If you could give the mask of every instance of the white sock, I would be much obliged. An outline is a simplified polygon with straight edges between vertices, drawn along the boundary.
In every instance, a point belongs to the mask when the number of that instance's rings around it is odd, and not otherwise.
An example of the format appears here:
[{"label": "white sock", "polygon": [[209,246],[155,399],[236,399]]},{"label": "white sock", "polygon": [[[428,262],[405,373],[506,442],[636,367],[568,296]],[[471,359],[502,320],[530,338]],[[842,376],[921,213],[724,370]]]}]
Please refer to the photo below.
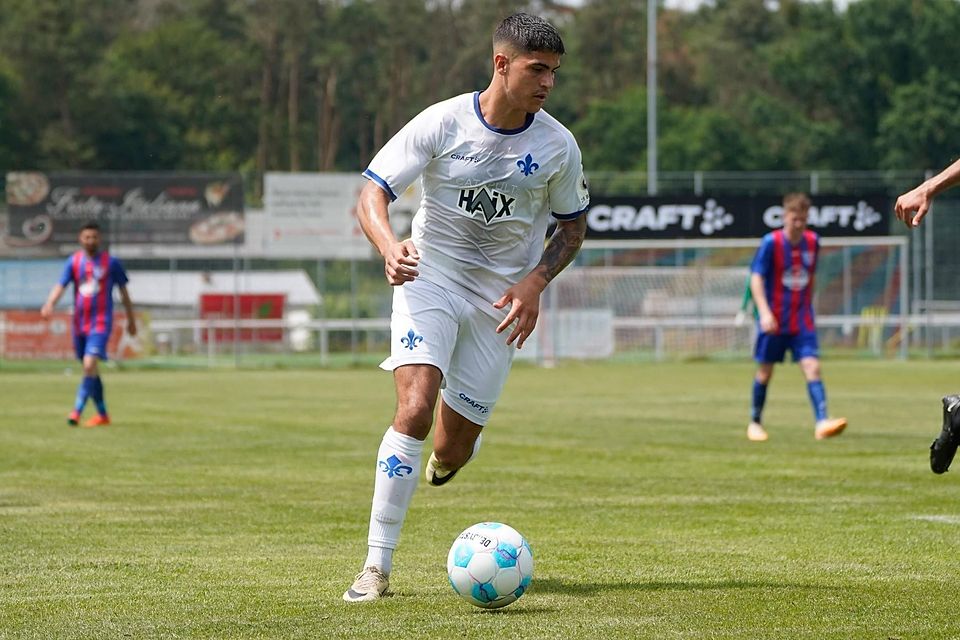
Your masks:
[{"label": "white sock", "polygon": [[369,546],[367,556],[363,566],[366,567],[374,566],[380,569],[384,574],[389,575],[392,568],[392,561],[393,549],[389,548],[373,546]]},{"label": "white sock", "polygon": [[392,553],[398,543],[403,522],[419,479],[423,442],[412,437],[396,432],[392,426],[386,431],[379,448],[368,538],[368,557],[364,566],[375,566],[389,576],[392,565]]}]

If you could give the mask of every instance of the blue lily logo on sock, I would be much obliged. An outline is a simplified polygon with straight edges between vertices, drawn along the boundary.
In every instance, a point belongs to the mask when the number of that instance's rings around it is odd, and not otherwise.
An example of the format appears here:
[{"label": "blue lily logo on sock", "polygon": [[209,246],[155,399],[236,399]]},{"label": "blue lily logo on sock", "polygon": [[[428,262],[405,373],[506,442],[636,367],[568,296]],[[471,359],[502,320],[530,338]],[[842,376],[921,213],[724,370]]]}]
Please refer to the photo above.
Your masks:
[{"label": "blue lily logo on sock", "polygon": [[389,479],[395,477],[401,478],[412,473],[413,471],[412,467],[403,463],[403,461],[395,455],[391,455],[386,461],[380,460],[378,464],[380,471],[387,473]]},{"label": "blue lily logo on sock", "polygon": [[401,342],[404,346],[406,348],[412,351],[416,347],[425,339],[422,335],[418,335],[411,327],[406,336],[401,338]]}]

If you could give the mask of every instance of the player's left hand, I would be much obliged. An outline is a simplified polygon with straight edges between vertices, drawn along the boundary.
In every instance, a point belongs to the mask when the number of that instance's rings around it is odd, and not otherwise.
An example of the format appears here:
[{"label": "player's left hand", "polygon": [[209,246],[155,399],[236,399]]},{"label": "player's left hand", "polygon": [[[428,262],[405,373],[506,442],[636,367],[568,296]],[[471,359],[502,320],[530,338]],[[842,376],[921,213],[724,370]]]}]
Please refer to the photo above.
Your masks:
[{"label": "player's left hand", "polygon": [[132,317],[127,318],[127,333],[131,336],[137,336],[137,328],[135,319]]},{"label": "player's left hand", "polygon": [[536,327],[539,314],[540,296],[546,285],[542,277],[530,274],[508,289],[500,299],[493,303],[494,308],[502,309],[509,305],[510,309],[505,318],[496,329],[496,333],[502,333],[515,321],[517,321],[506,342],[509,346],[516,341],[516,346],[519,350]]}]

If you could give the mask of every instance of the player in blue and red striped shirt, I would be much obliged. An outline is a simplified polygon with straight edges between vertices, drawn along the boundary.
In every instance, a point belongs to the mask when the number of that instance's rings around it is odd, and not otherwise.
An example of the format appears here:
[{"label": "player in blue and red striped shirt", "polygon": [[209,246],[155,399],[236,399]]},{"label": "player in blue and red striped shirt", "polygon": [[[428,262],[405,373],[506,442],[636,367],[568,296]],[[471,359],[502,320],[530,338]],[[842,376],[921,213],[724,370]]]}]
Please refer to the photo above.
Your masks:
[{"label": "player in blue and red striped shirt", "polygon": [[73,338],[77,358],[82,361],[84,376],[79,386],[73,410],[68,414],[68,425],[77,426],[88,398],[92,397],[97,409],[97,414],[84,425],[90,427],[109,425],[110,421],[104,398],[104,391],[98,368],[99,360],[107,360],[107,346],[113,325],[113,287],[117,286],[127,315],[127,330],[130,335],[137,335],[132,303],[126,288],[127,275],[119,260],[100,250],[100,228],[95,222],[84,224],[79,235],[79,242],[82,248],[68,258],[59,281],[52,289],[41,311],[43,317],[49,317],[68,284],[73,283],[74,295]]},{"label": "player in blue and red striped shirt", "polygon": [[783,362],[786,351],[790,349],[794,361],[799,363],[805,377],[815,417],[815,438],[822,439],[837,435],[843,431],[847,423],[843,418],[828,418],[825,388],[821,379],[818,345],[812,301],[820,238],[806,226],[811,201],[805,194],[793,193],[783,197],[783,228],[765,235],[751,265],[750,288],[758,314],[758,332],[755,353],[758,368],[753,382],[751,416],[747,434],[751,441],[765,441],[768,436],[761,423],[761,415],[765,403],[767,387],[772,376],[775,363]]}]

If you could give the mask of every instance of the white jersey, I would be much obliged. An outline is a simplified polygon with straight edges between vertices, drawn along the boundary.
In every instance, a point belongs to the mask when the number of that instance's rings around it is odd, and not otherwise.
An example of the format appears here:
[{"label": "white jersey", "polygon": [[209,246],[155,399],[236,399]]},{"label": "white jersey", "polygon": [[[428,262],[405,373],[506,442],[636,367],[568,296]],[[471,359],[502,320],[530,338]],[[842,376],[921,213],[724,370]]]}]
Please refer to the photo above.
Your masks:
[{"label": "white jersey", "polygon": [[409,122],[380,150],[363,175],[382,187],[393,200],[422,175],[422,201],[412,223],[412,239],[420,255],[420,277],[456,293],[496,318],[505,314],[491,305],[541,261],[550,216],[562,220],[574,219],[585,211],[590,200],[582,168],[581,153],[572,134],[544,110],[530,115],[522,128],[510,130],[497,129],[482,119],[478,92],[458,96],[428,107]]}]

